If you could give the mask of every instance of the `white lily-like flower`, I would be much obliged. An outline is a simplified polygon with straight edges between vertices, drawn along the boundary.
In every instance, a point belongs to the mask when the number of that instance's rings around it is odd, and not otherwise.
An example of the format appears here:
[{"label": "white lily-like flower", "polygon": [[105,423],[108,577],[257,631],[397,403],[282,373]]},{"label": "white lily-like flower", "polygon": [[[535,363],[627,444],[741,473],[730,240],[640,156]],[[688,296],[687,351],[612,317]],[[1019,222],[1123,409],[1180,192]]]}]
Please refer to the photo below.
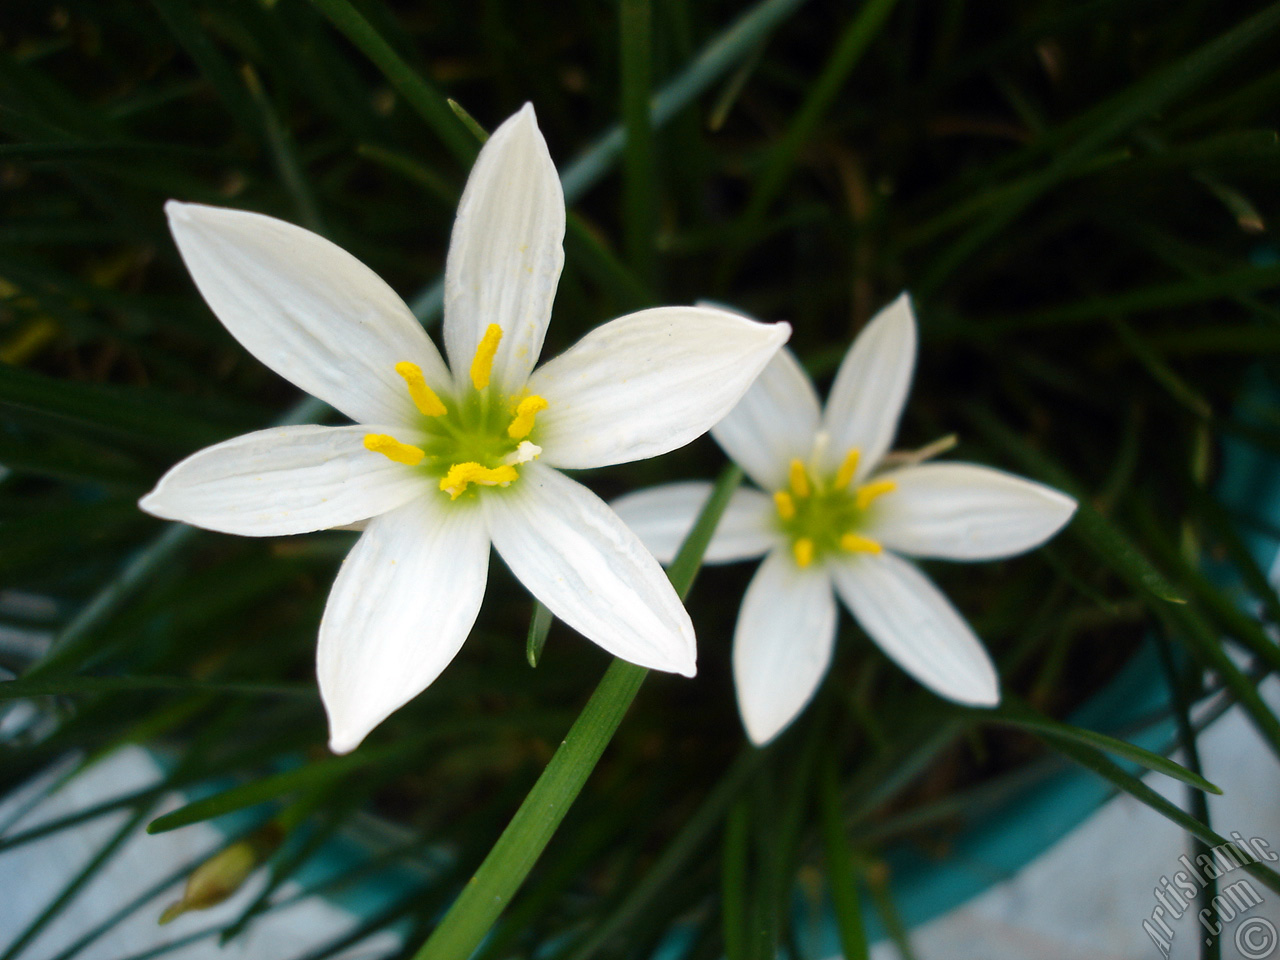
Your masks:
[{"label": "white lily-like flower", "polygon": [[[1012,556],[1042,544],[1065,524],[1076,509],[1074,500],[1053,489],[991,468],[965,463],[926,463],[895,467],[883,460],[895,437],[916,359],[916,322],[906,294],[881,311],[857,338],[840,366],[824,413],[807,375],[786,348],[778,353],[735,409],[711,433],[723,449],[763,491],[743,488],[736,491],[706,552],[706,563],[721,563],[766,556],[744,595],[734,637],[733,670],[740,711],[748,735],[758,746],[771,740],[790,724],[813,696],[830,663],[836,630],[838,594],[869,636],[906,671],[943,697],[969,705],[994,705],[999,701],[998,679],[990,658],[963,617],[908,557],[979,560]],[[707,483],[688,482],[655,487],[622,497],[613,506],[661,561],[669,562],[711,489]]]},{"label": "white lily-like flower", "polygon": [[318,676],[334,752],[349,752],[384,718],[430,685],[457,653],[474,624],[485,588],[490,543],[525,587],[563,621],[616,656],[643,666],[693,676],[697,654],[692,624],[659,564],[602,500],[555,468],[588,468],[654,457],[690,442],[727,414],[790,334],[787,324],[760,324],[722,310],[699,307],[654,308],[621,317],[592,331],[568,351],[535,370],[563,261],[565,210],[562,188],[530,104],[498,127],[479,154],[460,202],[446,263],[444,338],[449,367],[400,297],[368,268],[336,245],[299,227],[263,215],[170,201],[166,208],[178,248],[203,297],[232,335],[264,364],[357,422],[351,426],[286,426],[255,432],[202,450],[172,468],[139,504],[151,514],[222,532],[253,536],[289,535],[369,521],[336,578],[319,629]]}]

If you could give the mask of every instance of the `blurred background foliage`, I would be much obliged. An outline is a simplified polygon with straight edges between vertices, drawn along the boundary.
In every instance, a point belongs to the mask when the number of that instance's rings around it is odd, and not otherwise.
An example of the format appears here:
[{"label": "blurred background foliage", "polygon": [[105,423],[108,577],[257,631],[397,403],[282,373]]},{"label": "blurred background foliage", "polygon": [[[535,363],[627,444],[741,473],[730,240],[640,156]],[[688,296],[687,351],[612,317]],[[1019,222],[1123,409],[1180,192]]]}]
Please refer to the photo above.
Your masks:
[{"label": "blurred background foliage", "polygon": [[[805,0],[424,4],[358,0],[71,0],[4,5],[0,28],[0,663],[7,672],[0,787],[10,789],[70,753],[82,769],[128,743],[153,745],[172,761],[166,787],[241,784],[185,820],[247,808],[288,835],[254,911],[357,810],[373,810],[408,826],[402,858],[443,848],[454,862],[380,920],[411,918],[420,933],[454,896],[540,770],[607,663],[596,647],[555,626],[537,669],[524,659],[532,602],[500,565],[474,637],[442,678],[348,758],[327,757],[311,658],[324,594],[354,533],[255,541],[165,526],[135,507],[165,468],[206,444],[273,423],[327,416],[238,347],[197,296],[163,224],[168,197],[267,212],[319,231],[369,263],[432,325],[453,210],[477,143],[445,97],[489,128],[532,100],[574,211],[547,356],[609,318],[644,305],[712,299],[795,328],[792,346],[822,382],[871,313],[904,288],[914,293],[921,323],[921,360],[899,443],[910,449],[957,433],[956,456],[1036,476],[1083,498],[1072,530],[1033,556],[979,567],[930,567],[998,660],[1011,705],[990,716],[944,704],[909,681],[845,619],[835,664],[814,707],[773,747],[753,752],[740,734],[728,668],[731,628],[749,569],[703,570],[689,600],[702,652],[697,680],[652,676],[592,781],[484,956],[646,957],[674,924],[694,931],[687,956],[765,957],[791,943],[788,903],[797,878],[835,895],[850,955],[859,936],[848,890],[865,884],[894,926],[879,856],[904,839],[942,857],[950,835],[1068,756],[1136,793],[1128,770],[1041,720],[1081,704],[1147,641],[1164,649],[1173,714],[1203,695],[1241,704],[1277,752],[1280,724],[1253,689],[1280,661],[1261,624],[1240,611],[1244,592],[1277,625],[1280,603],[1246,548],[1266,525],[1216,495],[1224,442],[1280,453],[1274,358],[1280,347],[1280,252],[1270,231],[1277,207],[1280,6],[1246,2]],[[725,460],[706,438],[665,459],[601,471],[586,478],[605,497],[661,480],[713,476]],[[103,803],[149,820],[160,789]],[[74,906],[75,883],[6,956]]]}]

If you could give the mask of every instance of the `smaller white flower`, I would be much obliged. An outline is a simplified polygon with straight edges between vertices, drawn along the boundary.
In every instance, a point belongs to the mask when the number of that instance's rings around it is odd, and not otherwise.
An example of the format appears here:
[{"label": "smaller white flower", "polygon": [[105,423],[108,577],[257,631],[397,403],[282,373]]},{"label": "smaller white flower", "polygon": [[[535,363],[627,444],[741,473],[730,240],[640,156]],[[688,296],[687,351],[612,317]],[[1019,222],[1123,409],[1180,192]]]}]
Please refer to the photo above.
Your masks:
[{"label": "smaller white flower", "polygon": [[456,655],[476,619],[484,592],[491,543],[518,579],[561,620],[618,657],[646,667],[692,676],[696,669],[695,637],[689,618],[660,566],[601,499],[556,468],[579,469],[654,457],[690,442],[726,414],[791,333],[787,324],[761,324],[721,310],[698,307],[659,307],[624,316],[593,330],[568,351],[536,369],[563,261],[565,210],[561,186],[531,105],[499,126],[478,155],[458,209],[446,263],[443,327],[449,366],[402,300],[366,266],[330,242],[297,226],[256,214],[171,201],[166,209],[179,250],[205,300],[234,337],[264,364],[357,422],[352,426],[290,426],[259,431],[202,450],[173,467],[139,505],[154,515],[248,537],[288,535],[369,522],[336,578],[320,625],[317,670],[334,752],[351,751],[381,721],[428,686]]},{"label": "smaller white flower", "polygon": [[[908,557],[978,560],[1008,557],[1036,547],[1056,533],[1073,515],[1076,501],[1053,489],[994,469],[965,463],[930,463],[892,468],[883,462],[895,436],[915,363],[917,325],[906,293],[879,313],[853,343],[837,374],[824,413],[808,376],[784,347],[738,404],[711,432],[720,445],[766,493],[744,487],[735,493],[707,550],[706,562],[723,563],[766,555],[744,596],[734,637],[733,669],[741,717],[753,743],[766,744],[788,726],[813,696],[830,663],[836,630],[838,594],[870,637],[905,670],[940,695],[963,704],[990,706],[999,702],[998,678],[989,656],[962,616]],[[615,501],[614,509],[663,563],[670,562],[710,491],[709,484],[689,481],[642,490]]]}]

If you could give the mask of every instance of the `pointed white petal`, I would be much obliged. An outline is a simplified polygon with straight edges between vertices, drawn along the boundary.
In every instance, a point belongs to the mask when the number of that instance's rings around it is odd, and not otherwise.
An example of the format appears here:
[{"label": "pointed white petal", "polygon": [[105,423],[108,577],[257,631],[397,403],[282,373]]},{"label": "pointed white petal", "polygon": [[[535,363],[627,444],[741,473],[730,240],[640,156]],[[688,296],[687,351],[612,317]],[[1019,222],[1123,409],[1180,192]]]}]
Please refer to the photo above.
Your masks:
[{"label": "pointed white petal", "polygon": [[786,323],[762,324],[719,309],[696,307],[664,307],[645,310],[619,318],[594,329],[570,349],[535,371],[529,382],[529,392],[545,397],[551,405],[538,416],[538,443],[544,447],[544,462],[566,468],[596,467],[654,457],[689,443],[726,415],[789,336],[791,327]]},{"label": "pointed white petal", "polygon": [[942,696],[965,705],[990,706],[999,702],[999,682],[989,655],[962,616],[928,578],[911,563],[886,551],[880,554],[859,554],[830,564],[837,591],[865,631],[890,658],[920,682]]},{"label": "pointed white petal", "polygon": [[662,568],[639,540],[598,497],[577,482],[538,462],[521,466],[521,478],[505,490],[482,497],[494,546],[515,576],[561,620],[614,655],[644,667],[691,676],[696,673],[696,647],[692,624]]},{"label": "pointed white petal", "polygon": [[[609,504],[624,523],[636,533],[649,551],[663,564],[670,563],[705,505],[713,487],[708,482],[680,482],[653,487],[625,495]],[[725,563],[761,556],[779,541],[780,533],[774,523],[775,511],[771,499],[756,490],[740,488],[734,492],[709,543],[703,561],[709,564]]]},{"label": "pointed white petal", "polygon": [[750,739],[758,746],[767,743],[788,726],[812,698],[830,664],[836,629],[836,604],[829,575],[821,566],[799,569],[786,548],[770,552],[750,582],[737,620],[732,655],[733,671],[740,713]]},{"label": "pointed white petal", "polygon": [[440,391],[451,383],[439,353],[401,298],[369,268],[333,243],[305,229],[268,216],[229,209],[170,201],[165,207],[178,249],[204,299],[226,328],[257,359],[296,385],[360,423],[410,424],[417,418],[404,383],[393,367],[402,360],[419,364],[429,384]]},{"label": "pointed white petal", "polygon": [[778,351],[733,410],[711,430],[712,436],[727,454],[762,488],[771,491],[785,487],[790,463],[793,459],[809,461],[820,416],[819,402],[811,380],[787,348]]},{"label": "pointed white petal", "polygon": [[[420,472],[363,448],[366,433],[393,429],[358,426],[340,427],[297,425],[263,430],[237,437],[195,453],[170,469],[138,506],[156,516],[226,533],[247,536],[291,535],[355,523],[391,510],[429,489],[430,482]],[[401,430],[401,436],[411,442],[413,438]]]},{"label": "pointed white petal", "polygon": [[916,323],[909,296],[904,293],[877,314],[855,340],[840,367],[832,387],[821,427],[829,437],[821,469],[830,474],[837,469],[850,449],[857,447],[861,454],[854,482],[860,482],[879,462],[893,442],[910,384],[916,357]]},{"label": "pointed white petal", "polygon": [[504,330],[492,371],[493,382],[508,392],[518,392],[540,354],[564,258],[565,204],[560,181],[537,123],[532,104],[528,104],[496,129],[481,150],[471,172],[457,212],[446,262],[444,324],[446,350],[459,387],[470,388],[469,371],[477,346],[491,322]]},{"label": "pointed white petal", "polygon": [[330,594],[320,628],[317,661],[320,691],[330,722],[330,747],[336,754],[352,751],[375,726],[431,684],[456,655],[473,626],[483,596],[487,575],[488,540],[482,514],[471,505],[452,504],[442,497],[419,497],[399,509],[374,519],[343,563]]},{"label": "pointed white petal", "polygon": [[1065,525],[1076,509],[1075,500],[1051,488],[995,469],[964,463],[930,463],[886,473],[877,478],[895,482],[896,490],[876,500],[867,533],[886,547],[913,556],[966,560],[991,559],[1019,554],[1042,544]]}]

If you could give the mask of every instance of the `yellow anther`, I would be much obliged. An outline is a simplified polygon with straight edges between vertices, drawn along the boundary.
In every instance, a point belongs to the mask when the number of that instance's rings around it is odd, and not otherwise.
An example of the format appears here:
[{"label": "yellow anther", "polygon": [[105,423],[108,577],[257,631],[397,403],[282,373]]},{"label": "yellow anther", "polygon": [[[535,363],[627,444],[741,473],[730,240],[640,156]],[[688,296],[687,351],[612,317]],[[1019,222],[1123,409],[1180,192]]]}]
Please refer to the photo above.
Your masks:
[{"label": "yellow anther", "polygon": [[395,370],[406,382],[410,396],[419,412],[426,416],[435,417],[444,415],[447,411],[441,400],[426,383],[421,368],[412,362],[403,361],[396,364]]},{"label": "yellow anther", "polygon": [[793,459],[790,464],[789,479],[791,490],[797,498],[805,498],[811,495],[812,489],[803,463],[797,459]]},{"label": "yellow anther", "polygon": [[777,511],[782,520],[788,521],[794,518],[796,514],[796,508],[794,500],[790,493],[780,490],[774,493],[773,496]]},{"label": "yellow anther", "polygon": [[425,456],[425,452],[418,447],[400,442],[390,435],[369,433],[364,438],[364,447],[373,452],[379,453],[396,462],[412,466],[419,464]]},{"label": "yellow anther", "polygon": [[793,552],[797,565],[801,568],[806,568],[813,563],[815,549],[815,545],[813,540],[807,537],[803,537],[794,541],[793,546]]},{"label": "yellow anther", "polygon": [[535,395],[530,395],[521,400],[516,410],[516,415],[507,429],[508,436],[513,439],[521,440],[529,435],[533,428],[536,414],[548,407],[548,402],[542,397]]},{"label": "yellow anther", "polygon": [[847,488],[852,481],[860,460],[860,449],[855,447],[850,449],[838,470],[835,479],[835,488],[841,490]]},{"label": "yellow anther", "polygon": [[475,389],[482,390],[488,386],[497,349],[502,337],[502,328],[496,324],[489,324],[476,350],[470,369],[470,376]]},{"label": "yellow anther", "polygon": [[501,465],[495,468],[488,468],[476,462],[465,462],[451,465],[447,474],[439,483],[439,489],[450,494],[451,499],[455,499],[464,492],[469,484],[489,486],[504,486],[518,479],[518,473],[514,467],[509,465]]},{"label": "yellow anther", "polygon": [[879,542],[855,533],[846,533],[840,539],[840,545],[842,549],[849,552],[879,554],[883,548]]},{"label": "yellow anther", "polygon": [[860,486],[855,493],[855,505],[858,510],[865,510],[875,499],[896,489],[896,482],[887,481],[878,481]]}]

